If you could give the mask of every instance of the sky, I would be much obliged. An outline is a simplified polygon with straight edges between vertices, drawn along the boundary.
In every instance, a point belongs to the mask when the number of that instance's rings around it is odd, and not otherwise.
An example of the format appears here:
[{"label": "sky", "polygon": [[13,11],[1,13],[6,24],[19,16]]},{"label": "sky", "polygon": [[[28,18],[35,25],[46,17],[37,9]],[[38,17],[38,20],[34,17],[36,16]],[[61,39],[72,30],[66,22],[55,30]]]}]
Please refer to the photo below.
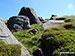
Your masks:
[{"label": "sky", "polygon": [[55,15],[59,16],[63,16],[67,15],[65,16],[69,15],[67,16],[74,15],[75,15],[75,1],[73,0],[1,0],[0,3],[0,17],[5,20],[9,19],[11,16],[17,16],[20,10],[23,6],[28,7],[32,7],[36,13],[38,17],[39,16],[40,16],[44,18],[44,19],[49,18],[50,18],[52,14]]}]

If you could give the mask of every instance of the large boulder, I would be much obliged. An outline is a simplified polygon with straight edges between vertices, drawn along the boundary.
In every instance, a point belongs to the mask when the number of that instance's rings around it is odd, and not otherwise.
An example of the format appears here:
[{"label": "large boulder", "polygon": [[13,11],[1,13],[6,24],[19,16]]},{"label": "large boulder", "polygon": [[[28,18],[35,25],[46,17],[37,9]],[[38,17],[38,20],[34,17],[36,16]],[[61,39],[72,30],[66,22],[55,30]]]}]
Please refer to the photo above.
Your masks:
[{"label": "large boulder", "polygon": [[8,24],[8,28],[11,30],[17,31],[20,30],[25,29],[23,30],[28,29],[32,26],[30,26],[29,18],[27,16],[23,16],[21,15],[19,16],[14,16],[10,17],[7,23]]},{"label": "large boulder", "polygon": [[23,15],[28,17],[30,21],[31,26],[32,24],[36,24],[40,23],[40,19],[39,21],[38,17],[34,11],[33,8],[27,7],[22,7],[18,15]]},{"label": "large boulder", "polygon": [[30,56],[29,52],[28,52],[24,46],[14,37],[10,31],[5,24],[3,20],[0,19],[0,40],[5,42],[7,44],[20,44],[22,46],[21,55],[22,56]]},{"label": "large boulder", "polygon": [[47,21],[47,22],[43,24],[44,29],[57,26],[61,24],[65,23],[64,20],[51,20]]}]

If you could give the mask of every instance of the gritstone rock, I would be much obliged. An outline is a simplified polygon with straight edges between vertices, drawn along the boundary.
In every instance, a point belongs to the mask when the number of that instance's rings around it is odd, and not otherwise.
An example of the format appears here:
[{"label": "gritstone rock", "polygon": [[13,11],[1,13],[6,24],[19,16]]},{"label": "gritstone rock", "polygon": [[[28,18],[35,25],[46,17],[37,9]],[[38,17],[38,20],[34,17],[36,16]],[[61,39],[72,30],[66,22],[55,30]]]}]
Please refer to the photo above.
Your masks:
[{"label": "gritstone rock", "polygon": [[28,17],[30,21],[30,25],[35,24],[39,24],[40,22],[40,21],[37,16],[33,9],[34,8],[26,7],[22,7],[19,13],[19,15],[23,15]]},{"label": "gritstone rock", "polygon": [[47,22],[43,24],[44,29],[51,27],[54,27],[59,25],[65,23],[64,20],[51,20],[47,21]]},{"label": "gritstone rock", "polygon": [[29,52],[28,52],[24,46],[14,37],[10,31],[5,24],[3,20],[0,20],[0,40],[4,41],[6,44],[20,44],[22,47],[21,52],[21,56],[30,56]]},{"label": "gritstone rock", "polygon": [[54,20],[56,17],[56,15],[52,15],[50,19],[50,20]]},{"label": "gritstone rock", "polygon": [[39,19],[42,23],[46,23],[47,21],[41,17],[38,17]]},{"label": "gritstone rock", "polygon": [[14,16],[10,17],[7,23],[8,24],[8,28],[11,30],[17,31],[22,29],[26,30],[24,29],[28,29],[32,26],[30,26],[29,18],[27,16],[23,16],[21,15],[19,16]]}]

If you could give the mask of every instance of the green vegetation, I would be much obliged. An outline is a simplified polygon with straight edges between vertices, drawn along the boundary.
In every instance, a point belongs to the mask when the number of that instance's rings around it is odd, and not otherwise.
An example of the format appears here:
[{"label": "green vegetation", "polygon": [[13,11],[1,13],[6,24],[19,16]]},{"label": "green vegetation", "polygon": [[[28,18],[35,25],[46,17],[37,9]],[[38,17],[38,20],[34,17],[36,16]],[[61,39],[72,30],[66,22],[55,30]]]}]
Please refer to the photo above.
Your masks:
[{"label": "green vegetation", "polygon": [[0,56],[20,56],[21,54],[21,46],[17,44],[8,45],[6,44],[2,41],[0,41]]},{"label": "green vegetation", "polygon": [[57,17],[56,20],[66,20],[64,21],[70,20],[75,21],[75,16],[66,16],[62,17]]},{"label": "green vegetation", "polygon": [[[33,28],[23,31],[25,30],[22,30],[18,32],[13,32],[14,36],[24,45],[27,50],[29,50],[30,54],[33,56],[33,52],[37,50],[35,49],[42,48],[43,52],[44,53],[46,53],[43,55],[48,56],[58,56],[59,54],[57,53],[61,52],[65,51],[63,52],[67,52],[70,51],[68,52],[73,51],[71,52],[75,51],[75,43],[74,45],[75,41],[75,21],[74,23],[75,19],[75,16],[68,16],[66,17],[60,17],[55,19],[58,20],[66,20],[64,21],[68,20],[72,20],[72,22],[65,23],[59,26],[54,27],[46,29],[45,31],[42,26],[40,25],[42,24],[35,24],[30,26]],[[36,29],[38,31],[37,34],[35,34],[31,31],[34,29]],[[74,56],[72,55],[61,55],[64,56]],[[6,22],[5,22],[6,24],[8,23]]]},{"label": "green vegetation", "polygon": [[[39,39],[40,39],[43,32],[43,26],[42,28],[41,24],[36,24],[32,25],[32,28],[28,30],[24,31],[17,32],[13,32],[14,36],[25,46],[25,49],[26,47],[28,51],[29,50],[31,54],[32,56],[32,54],[35,50],[39,48],[40,42],[39,44]],[[32,30],[35,29],[38,31],[37,34],[33,34]]]},{"label": "green vegetation", "polygon": [[[58,53],[62,51],[63,52],[69,52],[73,51],[71,52],[75,51],[75,22],[68,22],[70,23],[66,23],[59,26],[46,29],[43,34],[41,40],[41,45],[42,49],[47,55],[45,56],[58,56]],[[69,56],[69,55],[65,55],[68,56]],[[70,56],[71,56],[72,55],[70,55]]]}]

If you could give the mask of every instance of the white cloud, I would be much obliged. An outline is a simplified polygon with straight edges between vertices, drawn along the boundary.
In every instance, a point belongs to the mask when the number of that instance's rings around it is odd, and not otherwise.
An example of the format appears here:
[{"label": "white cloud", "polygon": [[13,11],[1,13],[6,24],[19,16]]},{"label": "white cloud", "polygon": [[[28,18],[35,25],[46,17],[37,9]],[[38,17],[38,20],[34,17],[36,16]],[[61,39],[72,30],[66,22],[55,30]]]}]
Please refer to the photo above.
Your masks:
[{"label": "white cloud", "polygon": [[74,9],[74,5],[70,3],[69,5],[68,3],[68,9],[70,10]]}]

